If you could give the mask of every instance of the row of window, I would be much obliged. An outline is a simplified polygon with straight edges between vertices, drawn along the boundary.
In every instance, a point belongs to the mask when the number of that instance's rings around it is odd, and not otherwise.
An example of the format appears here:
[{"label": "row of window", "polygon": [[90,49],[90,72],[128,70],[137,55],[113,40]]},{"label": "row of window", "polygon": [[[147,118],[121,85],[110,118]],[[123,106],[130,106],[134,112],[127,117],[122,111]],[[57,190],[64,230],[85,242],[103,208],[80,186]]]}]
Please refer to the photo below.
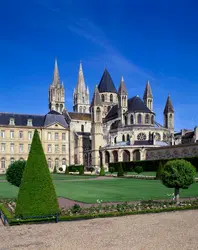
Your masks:
[{"label": "row of window", "polygon": [[[144,123],[147,124],[154,124],[154,117],[155,116],[151,115],[151,118],[149,114],[146,114],[145,116]],[[138,124],[142,124],[143,122],[142,115],[140,114],[138,114],[137,118],[137,122]],[[130,124],[135,124],[134,117],[132,114],[130,117]],[[129,124],[128,123],[128,118],[129,117],[125,116],[125,125]]]},{"label": "row of window", "polygon": [[[24,139],[24,131],[19,131],[18,134],[18,138],[20,139]],[[33,136],[33,131],[28,131],[28,139],[31,140]],[[10,138],[13,139],[15,138],[15,133],[12,129],[10,132]],[[54,140],[59,140],[59,136],[60,137],[58,132],[55,132],[54,135]],[[53,138],[53,133],[49,132],[48,133],[48,140],[52,140]],[[5,138],[5,130],[1,130],[1,134],[0,132],[1,138]],[[62,140],[66,140],[66,133],[62,133]],[[84,128],[83,126],[83,130],[84,132]]]},{"label": "row of window", "polygon": [[[106,101],[106,97],[103,93],[101,96],[102,102],[105,102]],[[110,102],[113,102],[113,94],[110,94]]]},{"label": "row of window", "polygon": [[[0,167],[3,169],[7,168],[6,167],[6,162],[5,158],[2,158],[0,164],[1,162],[1,166]],[[52,164],[53,161],[49,158],[47,161],[48,162],[48,166],[49,168],[53,168],[54,166]],[[55,160],[55,164],[56,168],[58,168],[60,163],[59,159],[57,157]],[[66,166],[66,160],[67,159],[63,158],[61,164],[62,162],[62,166]],[[15,159],[13,158],[10,159],[10,164],[14,163]],[[20,160],[25,160],[22,158],[20,158]]]},{"label": "row of window", "polygon": [[[14,118],[10,118],[9,123],[9,125],[15,125],[15,119]],[[27,126],[32,126],[32,119],[27,119]]]},{"label": "row of window", "polygon": [[[14,143],[10,143],[10,153],[14,153],[15,151],[15,145]],[[1,143],[1,151],[2,153],[6,152],[6,143]],[[24,153],[24,144],[19,144],[19,153]],[[48,153],[52,153],[53,152],[52,147],[52,145],[50,144],[48,144]],[[59,152],[59,145],[54,145],[54,152],[57,153]],[[65,153],[66,151],[66,145],[62,145],[62,153]],[[29,153],[31,146],[31,144],[28,144],[28,153]]]}]

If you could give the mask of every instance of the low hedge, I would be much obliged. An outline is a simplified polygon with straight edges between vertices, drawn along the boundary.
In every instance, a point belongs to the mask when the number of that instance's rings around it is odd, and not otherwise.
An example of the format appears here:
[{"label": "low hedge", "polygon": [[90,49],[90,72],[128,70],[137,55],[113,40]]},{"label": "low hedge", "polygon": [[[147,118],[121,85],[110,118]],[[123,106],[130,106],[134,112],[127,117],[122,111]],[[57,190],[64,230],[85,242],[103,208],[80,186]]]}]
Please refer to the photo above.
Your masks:
[{"label": "low hedge", "polygon": [[[150,160],[135,161],[127,162],[121,162],[124,173],[125,172],[133,172],[136,166],[142,166],[144,172],[157,172],[158,169],[160,165],[164,166],[167,161],[172,160],[179,159],[183,159],[189,161],[196,169],[198,172],[198,157],[187,157],[185,158],[174,158],[168,159]],[[120,162],[115,162],[117,163],[109,163],[109,168],[112,167],[115,169],[115,172],[118,172],[118,167],[120,163]]]},{"label": "low hedge", "polygon": [[[84,220],[98,218],[114,217],[132,215],[144,214],[153,213],[158,213],[165,212],[178,211],[191,210],[198,209],[198,205],[196,205],[194,206],[174,207],[170,207],[155,209],[150,209],[131,211],[119,211],[107,213],[89,214],[72,216],[65,215],[67,216],[60,216],[58,217],[58,221],[71,221]],[[43,218],[37,219],[31,219],[21,220],[14,219],[14,218],[9,220],[9,225],[16,225],[34,223],[38,223],[55,222],[55,217],[53,218],[49,218],[41,219]]]},{"label": "low hedge", "polygon": [[84,173],[84,165],[71,165],[67,167],[70,173],[71,172],[77,172],[78,171],[80,175],[83,175]]}]

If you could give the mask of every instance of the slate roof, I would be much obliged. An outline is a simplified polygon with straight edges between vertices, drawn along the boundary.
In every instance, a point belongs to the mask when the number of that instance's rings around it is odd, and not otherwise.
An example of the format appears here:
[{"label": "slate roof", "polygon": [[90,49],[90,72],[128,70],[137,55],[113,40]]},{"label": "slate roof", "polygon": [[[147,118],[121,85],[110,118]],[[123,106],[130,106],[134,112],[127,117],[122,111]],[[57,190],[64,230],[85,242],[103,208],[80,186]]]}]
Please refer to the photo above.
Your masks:
[{"label": "slate roof", "polygon": [[7,113],[0,113],[0,125],[4,126],[8,126],[10,121],[10,118],[14,118],[15,124],[14,126],[27,126],[28,119],[32,119],[32,126],[35,127],[42,127],[47,126],[56,122],[60,124],[64,127],[68,127],[68,125],[63,115],[55,111],[50,111],[48,114],[44,115],[35,115],[25,114]]},{"label": "slate roof", "polygon": [[148,98],[146,97],[152,98],[153,97],[150,84],[148,80],[147,82],[144,93],[143,98],[144,99]]},{"label": "slate roof", "polygon": [[72,118],[70,119],[77,120],[84,120],[91,121],[91,114],[89,113],[82,113],[72,112],[68,112],[70,117]]},{"label": "slate roof", "polygon": [[133,112],[137,112],[152,113],[151,111],[140,98],[139,96],[135,96],[135,97],[129,99],[128,102],[128,111]]},{"label": "slate roof", "polygon": [[106,121],[118,118],[118,105],[114,105],[110,110],[106,116],[105,119]]},{"label": "slate roof", "polygon": [[143,145],[141,146],[146,145],[151,145],[154,143],[151,141],[146,140],[148,141],[140,141],[136,140],[138,141],[134,141],[134,145]]},{"label": "slate roof", "polygon": [[105,92],[117,93],[117,91],[110,75],[108,71],[107,70],[106,68],[105,70],[98,86],[98,89],[100,93]]},{"label": "slate roof", "polygon": [[102,106],[102,104],[100,96],[98,87],[96,85],[94,92],[91,104],[91,108],[93,106]]},{"label": "slate roof", "polygon": [[193,138],[194,134],[194,131],[190,132],[187,132],[184,136],[183,134],[182,139],[188,139],[188,138],[191,139],[189,138]]},{"label": "slate roof", "polygon": [[122,76],[120,83],[120,85],[118,90],[118,94],[128,95],[127,94],[127,92],[126,87],[124,82],[124,78]]},{"label": "slate roof", "polygon": [[174,113],[174,111],[172,103],[170,98],[170,94],[167,99],[166,104],[164,110],[164,114],[166,114],[170,112]]}]

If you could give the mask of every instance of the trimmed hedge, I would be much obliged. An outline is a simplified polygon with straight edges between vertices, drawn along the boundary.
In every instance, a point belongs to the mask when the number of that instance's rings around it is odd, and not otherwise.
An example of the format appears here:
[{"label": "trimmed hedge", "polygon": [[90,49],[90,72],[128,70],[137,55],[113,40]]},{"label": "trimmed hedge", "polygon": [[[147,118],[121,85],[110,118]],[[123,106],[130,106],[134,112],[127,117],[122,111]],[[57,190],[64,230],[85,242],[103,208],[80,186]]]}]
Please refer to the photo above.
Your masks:
[{"label": "trimmed hedge", "polygon": [[51,176],[46,159],[41,143],[38,132],[39,131],[35,130],[32,142],[30,151],[25,169],[23,175],[22,181],[19,189],[18,196],[16,204],[15,215],[16,217],[23,218],[32,216],[44,216],[48,215],[55,214],[59,211],[59,207],[56,194],[55,188],[53,184]]},{"label": "trimmed hedge", "polygon": [[15,163],[10,164],[6,172],[6,177],[7,181],[11,183],[13,185],[18,187],[20,186],[23,174],[26,164],[26,161],[23,161],[19,160],[17,161],[13,162]]},{"label": "trimmed hedge", "polygon": [[84,173],[84,165],[69,165],[71,166],[67,166],[67,167],[70,173],[71,172],[77,172],[78,171],[80,175],[83,175]]},{"label": "trimmed hedge", "polygon": [[[157,172],[159,166],[160,166],[161,163],[163,167],[166,163],[167,162],[171,160],[183,159],[189,161],[196,169],[198,172],[198,157],[187,157],[185,158],[178,158],[153,160],[132,161],[130,162],[121,162],[123,168],[124,172],[133,172],[136,166],[142,166],[144,172]],[[115,172],[118,172],[118,167],[120,163],[120,162],[116,162],[118,163],[109,163],[109,167],[113,167],[115,168]]]}]

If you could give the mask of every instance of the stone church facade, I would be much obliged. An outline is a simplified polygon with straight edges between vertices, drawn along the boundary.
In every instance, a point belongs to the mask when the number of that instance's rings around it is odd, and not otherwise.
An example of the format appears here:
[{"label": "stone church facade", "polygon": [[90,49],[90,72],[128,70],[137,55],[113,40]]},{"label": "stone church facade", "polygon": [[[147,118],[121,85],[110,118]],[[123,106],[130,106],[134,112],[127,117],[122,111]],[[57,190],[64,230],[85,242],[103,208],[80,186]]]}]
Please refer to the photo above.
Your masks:
[{"label": "stone church facade", "polygon": [[90,104],[89,89],[85,83],[83,71],[81,62],[79,69],[77,83],[73,95],[73,112],[68,111],[65,105],[65,90],[63,82],[61,84],[57,61],[55,61],[53,80],[49,88],[48,98],[49,102],[49,112],[44,115],[39,115],[8,113],[0,113],[0,173],[4,172],[11,162],[21,159],[27,159],[34,130],[38,130],[50,171],[53,171],[54,167],[58,169],[62,167],[64,171],[67,165],[82,164],[86,167],[91,166],[99,169],[102,163],[107,170],[109,162],[141,160],[163,157],[169,157],[182,154],[187,155],[197,155],[197,147],[198,131],[196,127],[194,131],[185,130],[181,130],[181,133],[174,133],[174,111],[170,96],[166,100],[164,111],[164,124],[162,125],[157,122],[156,116],[154,110],[152,89],[148,80],[145,89],[142,100],[138,95],[130,98],[127,91],[123,76],[121,78],[118,90],[117,90],[107,69],[106,68],[99,83],[95,88],[91,103]]}]

